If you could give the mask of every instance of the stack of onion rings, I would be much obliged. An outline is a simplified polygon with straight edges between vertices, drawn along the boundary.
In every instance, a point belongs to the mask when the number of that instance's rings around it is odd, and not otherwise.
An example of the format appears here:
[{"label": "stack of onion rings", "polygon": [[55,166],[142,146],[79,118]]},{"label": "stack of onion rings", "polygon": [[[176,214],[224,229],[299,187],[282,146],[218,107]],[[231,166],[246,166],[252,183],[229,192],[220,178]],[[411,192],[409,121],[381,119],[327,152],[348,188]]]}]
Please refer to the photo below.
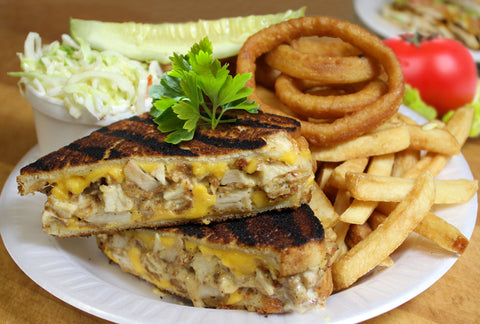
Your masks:
[{"label": "stack of onion rings", "polygon": [[352,113],[359,110],[378,99],[386,90],[386,83],[380,80],[373,80],[358,91],[353,93],[326,95],[314,95],[301,92],[306,89],[301,82],[285,74],[281,74],[276,80],[275,87],[277,95],[282,102],[294,109],[297,113],[305,118],[337,118],[342,117],[348,113]]},{"label": "stack of onion rings", "polygon": [[378,74],[376,66],[372,61],[365,57],[353,56],[337,56],[337,57],[308,54],[295,50],[291,45],[282,44],[266,54],[265,59],[266,63],[273,68],[291,76],[302,79],[313,80],[325,83],[352,83],[365,81],[371,79]]},{"label": "stack of onion rings", "polygon": [[361,51],[360,51],[349,43],[345,42],[338,38],[327,37],[323,36],[307,36],[291,41],[290,44],[293,48],[301,52],[309,54],[314,53],[321,56],[356,56],[361,55]]},{"label": "stack of onion rings", "polygon": [[[258,102],[262,111],[276,114],[292,116],[300,120],[302,125],[302,133],[313,146],[330,146],[357,137],[370,131],[386,121],[396,113],[403,99],[404,87],[404,79],[396,56],[380,39],[358,26],[348,22],[328,17],[304,17],[286,21],[266,28],[253,35],[245,42],[238,55],[237,62],[237,73],[252,73],[252,77],[245,86],[255,89],[249,98]],[[256,90],[257,59],[259,64],[266,64],[274,71],[269,71],[269,79],[273,77],[277,96],[294,114],[289,114],[262,101]],[[307,87],[320,86],[338,88],[339,85],[355,85],[355,92],[322,96],[303,92]],[[322,42],[309,46],[302,38],[311,36],[327,37],[337,39],[336,49],[330,48],[328,54],[318,49]],[[259,70],[269,70],[265,65],[259,65]],[[321,54],[311,54],[312,49]],[[315,120],[329,118],[328,120]]]}]

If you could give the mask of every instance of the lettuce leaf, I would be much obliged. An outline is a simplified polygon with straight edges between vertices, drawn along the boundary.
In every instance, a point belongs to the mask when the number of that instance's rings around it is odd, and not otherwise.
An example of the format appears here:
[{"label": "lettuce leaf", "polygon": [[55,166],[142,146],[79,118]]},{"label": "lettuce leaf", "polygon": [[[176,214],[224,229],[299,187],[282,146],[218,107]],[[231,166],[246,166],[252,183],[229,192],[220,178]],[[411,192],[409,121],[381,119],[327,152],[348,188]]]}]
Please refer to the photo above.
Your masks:
[{"label": "lettuce leaf", "polygon": [[[403,104],[411,109],[415,111],[424,117],[428,120],[434,119],[438,117],[438,114],[434,107],[427,105],[421,98],[418,90],[407,84],[405,86],[405,92],[403,100]],[[470,137],[476,137],[480,135],[480,81],[477,90],[477,94],[472,102],[466,105],[468,107],[472,107],[474,110],[474,118],[471,130],[470,131]],[[442,119],[445,123],[453,115],[454,109],[443,116]]]}]

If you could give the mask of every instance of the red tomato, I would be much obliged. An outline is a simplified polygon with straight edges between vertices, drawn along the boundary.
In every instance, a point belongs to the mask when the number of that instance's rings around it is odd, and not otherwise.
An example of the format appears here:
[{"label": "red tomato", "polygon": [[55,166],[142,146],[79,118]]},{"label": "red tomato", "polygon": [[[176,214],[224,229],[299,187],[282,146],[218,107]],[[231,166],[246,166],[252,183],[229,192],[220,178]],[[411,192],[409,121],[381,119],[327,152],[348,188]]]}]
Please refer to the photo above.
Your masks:
[{"label": "red tomato", "polygon": [[423,101],[436,109],[440,116],[451,110],[456,109],[472,101],[476,92],[478,82],[476,64],[469,50],[460,43],[454,40],[438,37],[424,37],[416,44],[410,40],[415,35],[401,35],[384,41],[394,51],[399,61],[405,78],[405,82],[418,90]]}]

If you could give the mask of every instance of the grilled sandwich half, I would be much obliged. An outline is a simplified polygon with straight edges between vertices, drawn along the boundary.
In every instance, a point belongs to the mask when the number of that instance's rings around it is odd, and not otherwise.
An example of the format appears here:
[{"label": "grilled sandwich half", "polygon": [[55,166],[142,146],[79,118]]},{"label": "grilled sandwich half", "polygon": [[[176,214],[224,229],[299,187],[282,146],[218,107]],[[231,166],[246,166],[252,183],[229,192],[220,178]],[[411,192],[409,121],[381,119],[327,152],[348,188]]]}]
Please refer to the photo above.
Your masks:
[{"label": "grilled sandwich half", "polygon": [[128,230],[112,234],[101,234],[97,236],[98,247],[123,270],[149,282],[162,291],[190,300],[197,307],[241,309],[262,313],[306,312],[310,310],[323,308],[327,297],[332,293],[332,284],[330,266],[330,258],[336,246],[326,240],[324,229],[307,204],[298,208],[265,212],[250,218],[234,219],[208,225],[190,224],[170,228]]},{"label": "grilled sandwich half", "polygon": [[198,128],[193,140],[176,145],[164,142],[166,135],[158,131],[151,117],[147,114],[116,122],[41,158],[22,168],[17,179],[19,191],[22,195],[38,191],[47,195],[42,218],[42,225],[45,232],[59,237],[82,236],[134,228],[176,225],[189,222],[208,222],[250,216],[264,211],[289,207],[297,207],[309,200],[314,179],[315,164],[312,160],[307,142],[299,133],[299,123],[293,119],[261,113],[235,115],[237,121],[232,124],[221,124],[214,130],[207,128]]}]

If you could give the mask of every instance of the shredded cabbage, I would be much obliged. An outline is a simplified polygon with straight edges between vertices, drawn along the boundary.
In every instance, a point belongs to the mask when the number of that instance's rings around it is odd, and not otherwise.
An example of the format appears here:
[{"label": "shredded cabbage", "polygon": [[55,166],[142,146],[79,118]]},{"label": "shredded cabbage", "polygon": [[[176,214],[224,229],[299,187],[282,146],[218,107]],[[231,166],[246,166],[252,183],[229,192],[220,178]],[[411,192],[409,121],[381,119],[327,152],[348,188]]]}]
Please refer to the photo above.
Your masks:
[{"label": "shredded cabbage", "polygon": [[86,111],[99,120],[111,115],[131,115],[143,113],[151,107],[151,100],[148,96],[149,76],[152,84],[158,84],[163,72],[157,61],[146,63],[129,59],[118,53],[111,51],[94,51],[84,42],[79,39],[78,43],[68,35],[64,34],[61,42],[55,41],[50,44],[42,46],[42,41],[38,33],[30,32],[27,37],[24,46],[24,53],[17,53],[20,59],[22,72],[14,72],[9,75],[21,77],[19,86],[22,93],[25,85],[29,85],[42,94],[62,101],[72,117],[78,118]]}]

